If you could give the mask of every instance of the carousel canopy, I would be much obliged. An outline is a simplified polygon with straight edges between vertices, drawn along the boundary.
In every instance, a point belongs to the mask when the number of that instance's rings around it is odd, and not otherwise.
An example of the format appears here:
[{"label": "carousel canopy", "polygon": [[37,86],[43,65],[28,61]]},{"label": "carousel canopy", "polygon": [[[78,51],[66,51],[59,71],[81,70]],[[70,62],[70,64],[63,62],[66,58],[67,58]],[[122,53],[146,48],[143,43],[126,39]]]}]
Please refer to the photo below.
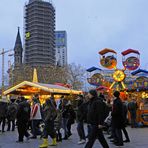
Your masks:
[{"label": "carousel canopy", "polygon": [[90,72],[92,72],[96,70],[100,70],[101,72],[102,69],[96,67],[93,67],[89,68],[85,71]]},{"label": "carousel canopy", "polygon": [[128,49],[124,51],[120,54],[122,54],[124,56],[131,53],[135,53],[139,55],[140,55],[139,51],[137,50],[132,49]]},{"label": "carousel canopy", "polygon": [[135,75],[142,72],[148,74],[148,71],[147,70],[139,69],[135,71],[130,74]]},{"label": "carousel canopy", "polygon": [[117,54],[114,50],[107,48],[104,49],[99,52],[100,55],[103,55],[110,52],[116,54]]},{"label": "carousel canopy", "polygon": [[37,93],[42,95],[57,94],[80,94],[83,92],[81,91],[73,90],[62,86],[50,84],[38,83],[26,81],[23,82],[8,89],[3,92],[4,95],[8,95],[12,94],[17,95],[21,94],[25,95],[29,95]]}]

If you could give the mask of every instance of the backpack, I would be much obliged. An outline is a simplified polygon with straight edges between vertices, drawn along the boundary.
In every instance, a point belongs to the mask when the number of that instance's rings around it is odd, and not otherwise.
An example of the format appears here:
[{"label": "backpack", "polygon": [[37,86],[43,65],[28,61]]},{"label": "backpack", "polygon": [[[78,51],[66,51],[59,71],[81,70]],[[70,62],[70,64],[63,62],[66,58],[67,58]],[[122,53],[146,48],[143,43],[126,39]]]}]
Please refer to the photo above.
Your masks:
[{"label": "backpack", "polygon": [[17,111],[17,106],[14,104],[10,104],[10,106],[8,108],[7,114],[8,116],[12,116],[16,115]]}]

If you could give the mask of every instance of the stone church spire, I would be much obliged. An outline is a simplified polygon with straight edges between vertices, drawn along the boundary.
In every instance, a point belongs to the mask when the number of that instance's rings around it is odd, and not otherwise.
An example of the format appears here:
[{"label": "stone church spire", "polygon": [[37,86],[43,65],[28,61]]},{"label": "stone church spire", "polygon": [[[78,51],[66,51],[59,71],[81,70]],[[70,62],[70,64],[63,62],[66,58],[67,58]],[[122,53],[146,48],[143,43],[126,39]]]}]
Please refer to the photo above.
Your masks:
[{"label": "stone church spire", "polygon": [[23,51],[21,39],[20,34],[19,28],[18,26],[18,31],[15,43],[14,50],[14,66],[20,66],[22,63],[22,57]]}]

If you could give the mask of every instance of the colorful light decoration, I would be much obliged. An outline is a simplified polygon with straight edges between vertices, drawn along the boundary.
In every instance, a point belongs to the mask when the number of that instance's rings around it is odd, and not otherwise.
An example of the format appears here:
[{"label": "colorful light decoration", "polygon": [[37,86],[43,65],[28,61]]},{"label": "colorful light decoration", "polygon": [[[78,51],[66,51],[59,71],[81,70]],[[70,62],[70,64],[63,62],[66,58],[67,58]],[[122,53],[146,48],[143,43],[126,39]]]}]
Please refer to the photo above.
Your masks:
[{"label": "colorful light decoration", "polygon": [[117,63],[116,54],[117,54],[114,50],[106,48],[102,50],[98,53],[101,55],[100,64],[104,67],[108,69],[115,69],[115,71],[112,76],[114,80],[115,81],[111,84],[110,88],[111,90],[116,83],[117,85],[116,89],[118,90],[119,88],[119,83],[120,83],[125,91],[126,87],[123,81],[125,80],[126,76],[125,71],[126,69],[130,70],[134,70],[138,68],[140,64],[140,61],[138,57],[131,57],[125,58],[126,55],[133,53],[139,55],[140,55],[139,51],[131,49],[125,50],[127,51],[122,52],[123,60],[123,64],[124,68],[122,69],[118,69],[116,65],[117,65]]},{"label": "colorful light decoration", "polygon": [[98,86],[102,85],[103,81],[104,81],[103,76],[99,73],[95,73],[95,74],[90,77],[92,78],[87,78],[88,83],[92,85]]}]

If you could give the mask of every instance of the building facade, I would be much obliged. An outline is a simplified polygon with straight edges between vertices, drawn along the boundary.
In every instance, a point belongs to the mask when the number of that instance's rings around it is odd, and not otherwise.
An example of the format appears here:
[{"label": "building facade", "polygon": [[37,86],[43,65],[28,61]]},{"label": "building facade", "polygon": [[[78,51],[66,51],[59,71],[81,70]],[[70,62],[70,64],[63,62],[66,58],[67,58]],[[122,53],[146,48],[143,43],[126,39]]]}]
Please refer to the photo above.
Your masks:
[{"label": "building facade", "polygon": [[56,64],[57,66],[61,66],[62,67],[67,65],[67,35],[66,31],[56,31],[55,34],[56,51]]},{"label": "building facade", "polygon": [[24,23],[24,29],[25,42],[24,46],[25,50],[24,55],[24,63],[27,64],[34,66],[39,65],[55,65],[55,19],[55,10],[51,2],[49,2],[42,0],[29,0],[29,3],[25,5]]}]

